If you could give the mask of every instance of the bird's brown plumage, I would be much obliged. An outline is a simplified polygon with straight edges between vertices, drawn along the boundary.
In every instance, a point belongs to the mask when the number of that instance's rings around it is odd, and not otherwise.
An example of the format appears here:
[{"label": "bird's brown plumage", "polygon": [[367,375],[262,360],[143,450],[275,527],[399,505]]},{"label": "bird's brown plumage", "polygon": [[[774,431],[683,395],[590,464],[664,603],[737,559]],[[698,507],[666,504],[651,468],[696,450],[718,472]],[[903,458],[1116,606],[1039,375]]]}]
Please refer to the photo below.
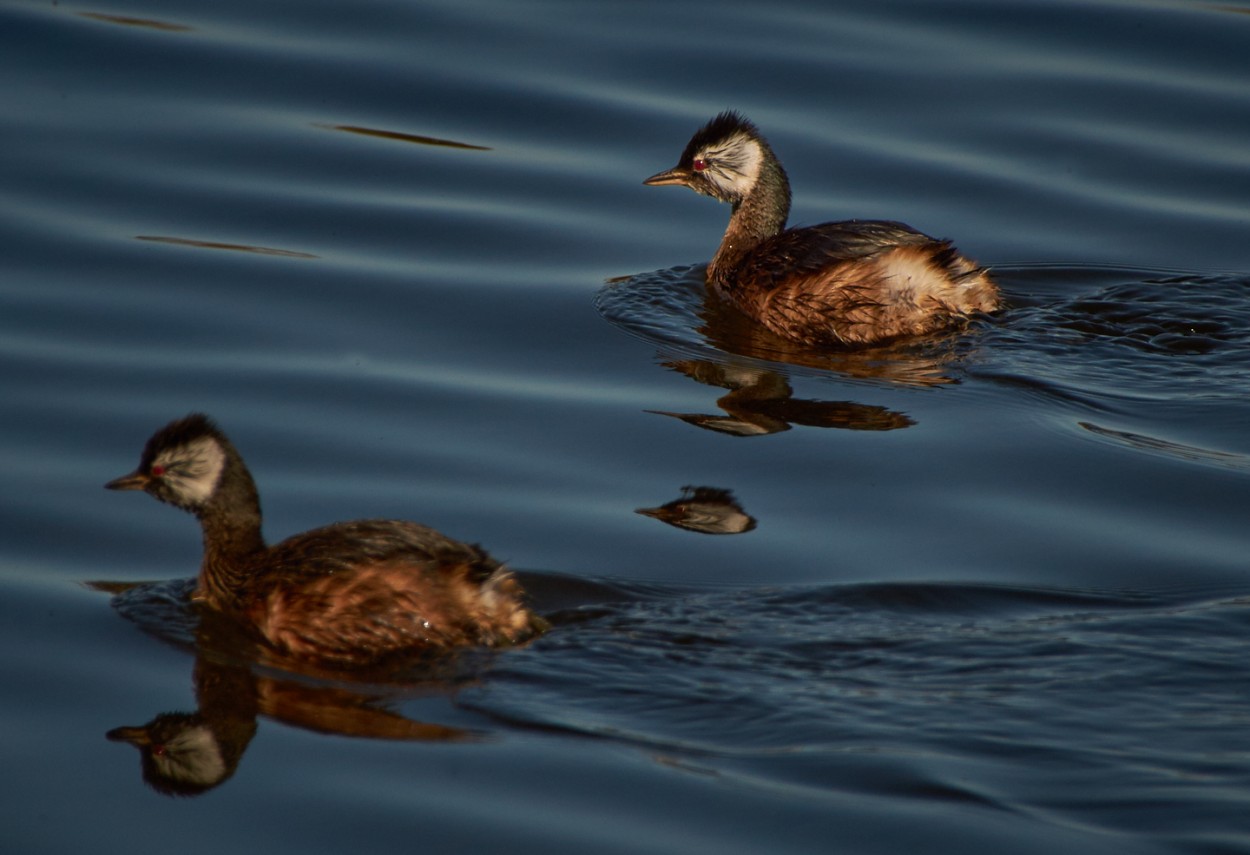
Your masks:
[{"label": "bird's brown plumage", "polygon": [[693,135],[676,167],[646,179],[651,185],[680,184],[733,205],[733,213],[719,249],[707,268],[708,285],[721,297],[777,335],[811,345],[865,345],[942,330],[960,324],[974,314],[990,312],[1000,307],[999,292],[986,270],[957,251],[949,241],[935,239],[899,222],[853,220],[785,230],[791,202],[786,172],[756,127],[737,113],[722,113]]},{"label": "bird's brown plumage", "polygon": [[206,416],[195,414],[167,425],[148,441],[137,470],[105,485],[112,489],[141,490],[198,516],[203,531],[204,555],[193,599],[243,622],[271,646],[293,656],[342,665],[369,664],[398,655],[448,651],[463,646],[518,643],[541,631],[545,623],[525,606],[523,591],[512,573],[477,546],[456,541],[426,526],[399,520],[367,520],[334,524],[294,536],[269,547],[262,538],[259,496],[249,471],[232,443]]}]

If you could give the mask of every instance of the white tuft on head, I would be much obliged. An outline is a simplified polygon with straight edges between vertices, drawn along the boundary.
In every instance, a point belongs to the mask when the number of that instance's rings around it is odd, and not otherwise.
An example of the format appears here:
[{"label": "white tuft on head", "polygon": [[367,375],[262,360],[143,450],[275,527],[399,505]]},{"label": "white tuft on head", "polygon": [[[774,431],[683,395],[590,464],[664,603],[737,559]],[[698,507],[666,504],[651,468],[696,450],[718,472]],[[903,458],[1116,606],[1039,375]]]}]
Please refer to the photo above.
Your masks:
[{"label": "white tuft on head", "polygon": [[159,476],[166,486],[179,500],[188,504],[199,505],[207,501],[217,488],[225,463],[225,454],[221,446],[213,437],[205,436],[162,451],[153,459],[150,470],[155,474],[159,466],[164,473]]},{"label": "white tuft on head", "polygon": [[758,181],[764,157],[760,142],[746,132],[738,131],[724,139],[708,145],[696,154],[696,161],[701,160],[707,165],[700,173],[721,192],[722,197],[733,200],[742,199],[750,193]]}]

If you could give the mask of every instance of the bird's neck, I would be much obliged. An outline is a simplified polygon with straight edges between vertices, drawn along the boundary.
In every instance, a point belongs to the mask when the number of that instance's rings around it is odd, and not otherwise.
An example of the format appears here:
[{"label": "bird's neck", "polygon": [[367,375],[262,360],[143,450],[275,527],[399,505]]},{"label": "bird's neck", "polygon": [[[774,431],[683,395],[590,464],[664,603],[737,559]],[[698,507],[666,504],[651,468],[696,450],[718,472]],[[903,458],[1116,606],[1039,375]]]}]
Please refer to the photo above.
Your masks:
[{"label": "bird's neck", "polygon": [[719,248],[707,271],[708,282],[721,292],[732,296],[738,268],[746,257],[763,241],[779,233],[784,229],[789,213],[791,197],[786,174],[774,157],[766,157],[755,185],[747,195],[734,205],[733,212]]},{"label": "bird's neck", "polygon": [[228,609],[236,605],[237,593],[246,582],[252,571],[253,559],[267,548],[262,533],[262,517],[258,494],[252,478],[239,460],[235,465],[228,466],[221,483],[211,500],[198,511],[203,536],[204,550],[195,598],[217,608]]}]

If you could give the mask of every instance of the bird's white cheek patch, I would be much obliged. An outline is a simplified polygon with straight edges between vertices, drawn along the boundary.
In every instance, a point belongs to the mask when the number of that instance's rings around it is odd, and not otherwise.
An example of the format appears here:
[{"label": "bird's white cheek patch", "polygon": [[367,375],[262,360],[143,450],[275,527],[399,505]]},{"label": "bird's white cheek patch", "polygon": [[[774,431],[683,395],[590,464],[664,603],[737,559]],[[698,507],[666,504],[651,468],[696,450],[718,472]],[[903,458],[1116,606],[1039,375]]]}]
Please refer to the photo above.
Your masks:
[{"label": "bird's white cheek patch", "polygon": [[749,194],[758,181],[763,158],[763,154],[757,142],[746,135],[737,134],[714,149],[709,149],[705,154],[705,159],[714,165],[708,170],[709,177],[728,194],[741,198]]},{"label": "bird's white cheek patch", "polygon": [[212,785],[219,782],[228,771],[219,746],[208,727],[200,726],[179,733],[165,745],[165,751],[152,758],[164,776],[195,785]]},{"label": "bird's white cheek patch", "polygon": [[225,454],[217,442],[206,437],[160,454],[153,462],[153,466],[163,466],[166,471],[164,477],[171,488],[183,499],[197,504],[207,501],[216,489],[225,461]]}]

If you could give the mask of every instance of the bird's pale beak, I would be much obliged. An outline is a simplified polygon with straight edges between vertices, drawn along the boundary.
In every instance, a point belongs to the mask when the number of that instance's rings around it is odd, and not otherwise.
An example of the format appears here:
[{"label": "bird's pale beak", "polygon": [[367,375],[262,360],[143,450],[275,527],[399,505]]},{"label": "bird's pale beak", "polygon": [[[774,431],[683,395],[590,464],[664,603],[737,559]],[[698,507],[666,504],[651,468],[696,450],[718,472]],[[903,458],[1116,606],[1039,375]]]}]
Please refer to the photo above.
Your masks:
[{"label": "bird's pale beak", "polygon": [[111,730],[106,733],[106,738],[111,741],[126,742],[139,747],[151,745],[152,741],[146,729],[141,726],[123,726]]},{"label": "bird's pale beak", "polygon": [[140,471],[136,471],[127,475],[115,479],[109,482],[104,485],[106,489],[115,490],[144,490],[149,483],[150,479],[146,474]]},{"label": "bird's pale beak", "polygon": [[643,183],[650,186],[677,185],[689,185],[692,175],[688,169],[678,166],[647,178]]}]

